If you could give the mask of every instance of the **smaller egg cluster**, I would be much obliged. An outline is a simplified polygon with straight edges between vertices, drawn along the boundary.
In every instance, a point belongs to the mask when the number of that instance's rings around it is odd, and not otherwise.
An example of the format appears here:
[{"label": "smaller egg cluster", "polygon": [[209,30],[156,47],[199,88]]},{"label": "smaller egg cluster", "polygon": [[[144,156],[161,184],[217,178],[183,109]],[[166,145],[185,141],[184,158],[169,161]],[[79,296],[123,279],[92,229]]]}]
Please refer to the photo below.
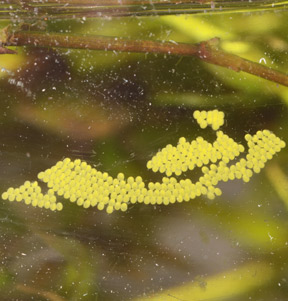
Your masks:
[{"label": "smaller egg cluster", "polygon": [[204,129],[209,125],[212,129],[216,131],[217,130],[224,124],[224,114],[222,111],[214,110],[206,111],[202,111],[196,110],[195,112],[194,110],[193,117],[194,117],[201,128]]},{"label": "smaller egg cluster", "polygon": [[256,173],[258,173],[264,168],[265,164],[268,160],[271,160],[274,155],[287,145],[283,141],[274,134],[266,129],[262,131],[257,131],[256,135],[251,136],[250,134],[245,134],[245,139],[247,142],[249,149],[248,153],[246,157],[247,163],[247,167],[251,169]]},{"label": "smaller egg cluster", "polygon": [[50,188],[46,194],[42,194],[41,188],[36,180],[35,182],[25,181],[25,183],[18,188],[14,188],[10,187],[7,191],[2,194],[2,199],[12,201],[21,202],[21,201],[28,205],[32,205],[34,207],[38,207],[52,210],[53,211],[57,210],[60,211],[63,209],[62,203],[56,202],[56,197],[53,190]]}]

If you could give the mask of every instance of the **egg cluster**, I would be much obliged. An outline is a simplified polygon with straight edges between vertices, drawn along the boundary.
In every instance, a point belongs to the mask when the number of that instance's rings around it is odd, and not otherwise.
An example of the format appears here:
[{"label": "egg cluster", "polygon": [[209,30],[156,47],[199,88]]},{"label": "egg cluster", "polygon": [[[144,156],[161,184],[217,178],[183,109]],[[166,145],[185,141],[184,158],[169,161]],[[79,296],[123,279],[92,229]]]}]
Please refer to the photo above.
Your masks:
[{"label": "egg cluster", "polygon": [[136,203],[138,197],[145,194],[147,190],[140,175],[137,178],[129,177],[126,181],[123,173],[119,173],[117,178],[113,178],[106,172],[102,173],[89,165],[85,162],[78,159],[72,162],[70,158],[66,158],[62,161],[59,161],[56,165],[51,168],[39,173],[38,178],[47,184],[48,187],[53,189],[58,195],[76,204],[85,208],[93,207],[97,206],[98,210],[102,210],[106,207],[107,213],[111,213],[115,210],[127,211],[127,203]]},{"label": "egg cluster", "polygon": [[38,207],[52,210],[53,211],[57,210],[60,211],[63,209],[62,203],[56,203],[56,197],[53,190],[49,189],[46,194],[43,194],[39,185],[37,181],[33,182],[25,181],[25,183],[18,188],[10,188],[2,194],[2,199],[12,201],[21,202],[21,201],[28,205],[30,204],[35,207]]},{"label": "egg cluster", "polygon": [[217,130],[224,124],[224,113],[221,111],[216,110],[206,111],[202,111],[196,110],[195,112],[194,110],[193,117],[194,117],[201,128],[204,129],[209,125],[212,129],[216,131]]},{"label": "egg cluster", "polygon": [[[218,165],[211,164],[209,168],[205,166],[201,169],[204,175],[200,177],[199,182],[208,187],[211,186],[215,186],[221,181],[227,182],[229,180],[241,179],[245,182],[249,182],[249,181],[254,173],[259,173],[261,169],[263,169],[267,161],[272,159],[273,155],[274,155],[286,146],[285,142],[267,130],[259,131],[254,135],[247,134],[245,137],[249,149],[245,159],[241,158],[237,163],[227,166],[229,155],[226,161],[224,156]],[[238,152],[231,155],[230,159],[232,160],[244,150],[241,145],[238,145]],[[235,149],[237,152],[237,147],[235,143]]]},{"label": "egg cluster", "polygon": [[[43,194],[38,183],[27,181],[18,188],[10,188],[2,194],[2,199],[19,202],[23,201],[25,204],[47,209],[60,211],[63,207],[62,203],[56,202],[56,194],[60,197],[85,208],[96,207],[100,210],[106,209],[109,214],[115,210],[126,211],[129,204],[142,203],[149,205],[162,204],[166,205],[177,202],[187,202],[202,195],[210,199],[220,196],[223,192],[217,186],[219,182],[241,179],[248,183],[254,173],[259,173],[266,163],[270,159],[285,146],[285,142],[267,130],[259,131],[253,136],[249,134],[245,135],[248,147],[247,156],[235,161],[244,151],[244,146],[236,142],[221,131],[216,132],[217,138],[212,144],[199,137],[189,143],[183,136],[179,140],[177,146],[168,145],[156,154],[147,164],[147,168],[155,172],[166,173],[167,177],[163,177],[161,182],[151,182],[146,185],[140,176],[125,178],[124,173],[119,173],[116,178],[111,177],[108,173],[99,171],[80,159],[72,160],[68,158],[58,162],[50,168],[38,174],[38,179],[47,184],[47,193]],[[207,112],[194,111],[194,116],[202,128],[204,121],[215,130],[223,124],[224,113],[215,110]],[[178,176],[187,171],[196,168],[200,168],[203,174],[196,183],[192,183],[190,179],[177,180],[172,174]]]},{"label": "egg cluster", "polygon": [[287,145],[283,141],[274,134],[266,129],[262,131],[258,131],[255,135],[251,136],[250,134],[245,134],[245,139],[249,148],[248,153],[246,157],[247,163],[247,167],[251,169],[256,173],[258,173],[264,168],[265,164],[268,160],[271,160],[274,155]]},{"label": "egg cluster", "polygon": [[204,165],[208,165],[210,162],[215,163],[219,160],[221,160],[227,163],[231,160],[233,160],[245,150],[243,146],[237,143],[231,138],[221,131],[217,131],[217,138],[212,145],[201,137],[199,137],[190,143],[183,137],[180,138],[176,147],[169,144],[155,155],[147,164],[147,168],[152,170],[154,172],[166,173],[167,176],[171,176],[174,173],[177,177],[188,170],[192,170],[196,167],[200,168]]},{"label": "egg cluster", "polygon": [[147,168],[152,170],[154,172],[166,173],[167,176],[170,176],[174,173],[177,177],[188,170],[192,170],[196,167],[201,167],[205,164],[208,164],[211,159],[216,158],[217,161],[217,154],[213,152],[213,148],[212,144],[200,137],[190,143],[185,140],[184,136],[179,139],[178,145],[175,147],[169,144],[155,155],[151,160],[147,162]]}]

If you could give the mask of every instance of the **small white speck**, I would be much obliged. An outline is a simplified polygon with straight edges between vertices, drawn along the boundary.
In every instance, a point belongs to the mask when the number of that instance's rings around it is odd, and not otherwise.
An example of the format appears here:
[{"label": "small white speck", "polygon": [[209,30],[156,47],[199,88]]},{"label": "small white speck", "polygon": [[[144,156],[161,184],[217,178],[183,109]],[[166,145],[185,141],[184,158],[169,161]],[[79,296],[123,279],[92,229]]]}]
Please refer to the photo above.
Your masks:
[{"label": "small white speck", "polygon": [[271,233],[268,232],[268,236],[269,236],[271,242],[274,238],[274,237],[269,234]]}]

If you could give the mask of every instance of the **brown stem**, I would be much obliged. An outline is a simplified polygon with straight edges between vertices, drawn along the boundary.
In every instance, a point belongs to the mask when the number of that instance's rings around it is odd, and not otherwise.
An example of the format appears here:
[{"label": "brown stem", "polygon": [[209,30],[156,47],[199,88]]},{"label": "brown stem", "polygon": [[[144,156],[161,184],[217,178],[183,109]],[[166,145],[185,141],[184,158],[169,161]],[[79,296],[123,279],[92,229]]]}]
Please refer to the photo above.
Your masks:
[{"label": "brown stem", "polygon": [[158,0],[154,1],[148,0],[120,0],[122,1],[116,0],[62,0],[50,0],[44,4],[42,0],[35,0],[31,3],[32,2],[27,0],[25,1],[21,1],[28,5],[35,5],[39,4],[43,5],[47,4],[52,5],[50,4],[64,5],[68,6],[69,5],[78,5],[85,6],[83,5],[92,6],[113,6],[136,5],[156,5],[163,4],[167,5],[172,4],[189,4],[197,2],[203,3],[204,2],[210,2],[210,0],[168,0],[170,1],[164,0]]},{"label": "brown stem", "polygon": [[212,42],[203,42],[199,44],[190,44],[171,42],[150,41],[125,39],[114,37],[92,36],[78,36],[59,34],[47,34],[27,32],[18,32],[14,34],[13,41],[17,46],[22,46],[26,45],[44,47],[55,47],[96,50],[128,52],[159,53],[172,55],[189,56],[195,56],[208,63],[221,66],[238,72],[242,71],[283,85],[288,87],[288,75],[275,70],[232,54],[223,51],[214,46]]}]

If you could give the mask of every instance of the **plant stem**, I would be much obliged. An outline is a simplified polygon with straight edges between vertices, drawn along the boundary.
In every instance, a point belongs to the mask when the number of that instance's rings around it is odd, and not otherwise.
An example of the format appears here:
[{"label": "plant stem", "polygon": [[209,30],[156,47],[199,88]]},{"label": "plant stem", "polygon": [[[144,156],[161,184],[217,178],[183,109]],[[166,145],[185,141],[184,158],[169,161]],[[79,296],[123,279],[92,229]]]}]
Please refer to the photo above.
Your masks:
[{"label": "plant stem", "polygon": [[158,15],[166,15],[183,13],[188,14],[224,13],[228,11],[257,11],[281,9],[285,9],[285,1],[277,0],[233,0],[229,1],[217,0],[212,1],[210,0],[44,0],[36,0],[32,1],[24,0],[9,0],[8,4],[4,0],[4,4],[0,2],[0,17],[10,19],[19,19],[23,20],[48,18],[49,20],[62,18],[66,19],[75,18],[91,18],[109,16],[135,16]]},{"label": "plant stem", "polygon": [[195,56],[208,63],[227,68],[238,72],[242,71],[271,81],[288,87],[288,75],[257,63],[244,59],[240,57],[223,51],[214,46],[216,39],[196,44],[190,44],[171,42],[166,42],[143,40],[132,40],[115,37],[93,36],[78,36],[53,33],[46,34],[27,32],[18,32],[14,34],[13,41],[14,45],[20,46],[49,47],[56,47],[78,49],[84,49],[110,51],[152,53],[158,53],[183,56]]}]

